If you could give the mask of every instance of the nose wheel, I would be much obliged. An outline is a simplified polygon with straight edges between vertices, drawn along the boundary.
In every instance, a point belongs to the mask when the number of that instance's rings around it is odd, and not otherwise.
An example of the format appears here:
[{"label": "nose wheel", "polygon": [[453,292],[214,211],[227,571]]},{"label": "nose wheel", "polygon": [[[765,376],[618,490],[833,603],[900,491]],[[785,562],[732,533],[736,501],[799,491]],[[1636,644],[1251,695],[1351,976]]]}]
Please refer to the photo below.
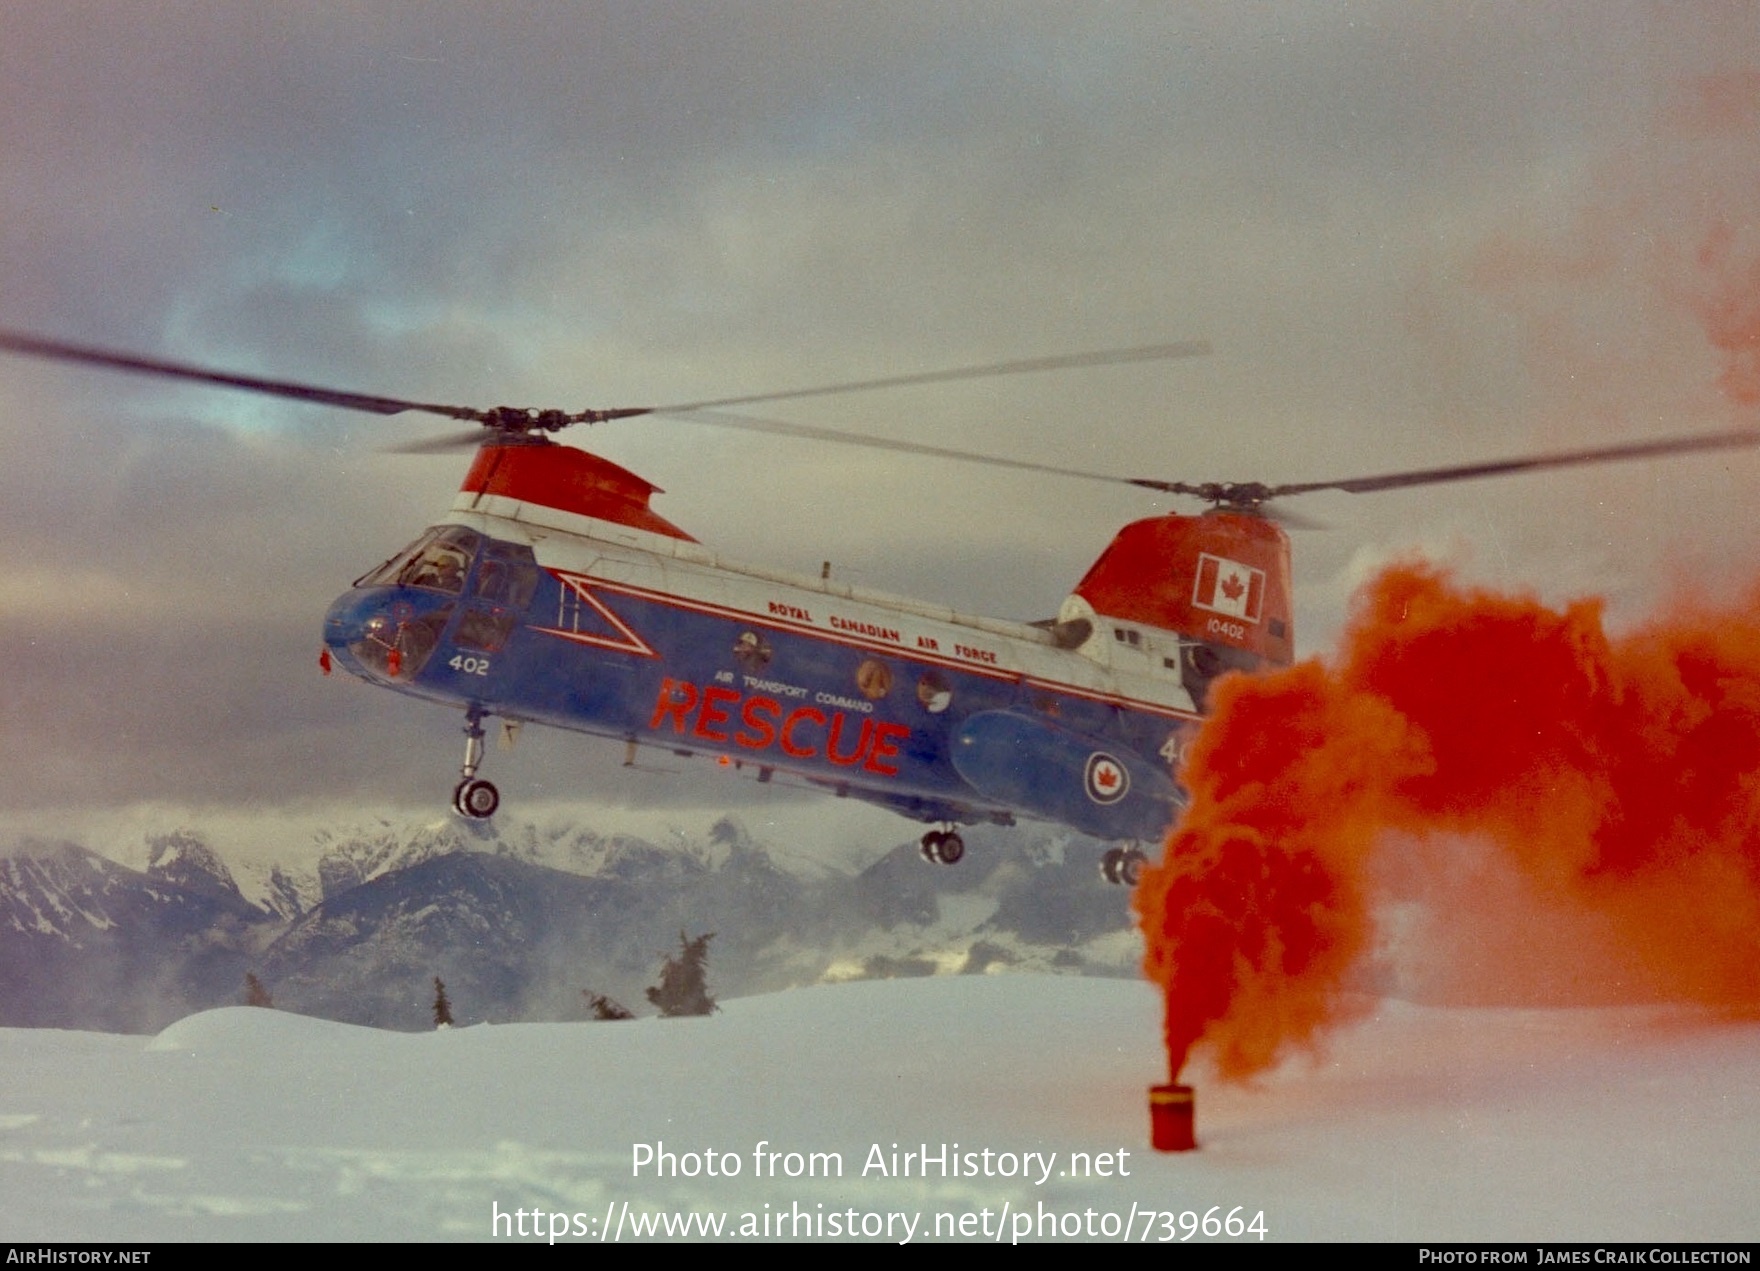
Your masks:
[{"label": "nose wheel", "polygon": [[920,841],[920,853],[925,861],[936,864],[953,865],[963,858],[965,847],[962,837],[952,827],[945,830],[933,830],[923,835]]},{"label": "nose wheel", "polygon": [[1106,881],[1113,884],[1134,887],[1139,883],[1143,869],[1148,865],[1148,858],[1142,851],[1133,847],[1128,849],[1116,848],[1109,849],[1101,858],[1100,871]]},{"label": "nose wheel", "polygon": [[484,730],[482,724],[483,712],[474,707],[467,711],[465,730],[466,742],[465,760],[461,767],[461,779],[453,791],[452,808],[461,816],[475,821],[490,818],[499,807],[500,797],[494,783],[475,777],[483,757]]}]

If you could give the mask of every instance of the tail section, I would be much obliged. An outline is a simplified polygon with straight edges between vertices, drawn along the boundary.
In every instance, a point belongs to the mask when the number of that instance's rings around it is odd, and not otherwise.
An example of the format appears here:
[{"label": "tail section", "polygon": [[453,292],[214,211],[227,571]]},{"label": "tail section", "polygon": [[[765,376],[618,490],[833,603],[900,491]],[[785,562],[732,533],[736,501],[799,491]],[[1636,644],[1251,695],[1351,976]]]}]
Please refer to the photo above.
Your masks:
[{"label": "tail section", "polygon": [[1162,666],[1177,657],[1181,679],[1201,709],[1211,680],[1226,670],[1289,665],[1293,660],[1289,541],[1281,527],[1261,515],[1217,509],[1196,517],[1169,515],[1135,522],[1124,527],[1085,575],[1059,614],[1061,630],[1078,630],[1084,621],[1092,626],[1081,646],[1089,654],[1113,662],[1113,646],[1146,654]]}]

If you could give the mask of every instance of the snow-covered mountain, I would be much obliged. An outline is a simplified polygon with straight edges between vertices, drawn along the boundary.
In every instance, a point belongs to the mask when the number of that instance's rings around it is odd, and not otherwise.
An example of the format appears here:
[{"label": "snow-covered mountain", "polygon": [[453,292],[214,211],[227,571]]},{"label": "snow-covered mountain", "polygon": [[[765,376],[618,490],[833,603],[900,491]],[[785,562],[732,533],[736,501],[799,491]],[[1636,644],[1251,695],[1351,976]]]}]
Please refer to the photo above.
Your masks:
[{"label": "snow-covered mountain", "polygon": [[268,913],[248,903],[219,876],[201,869],[202,855],[173,846],[161,855],[161,871],[142,873],[104,859],[75,844],[38,842],[0,859],[0,1020],[14,1025],[135,1031],[155,1029],[182,1015],[230,998],[244,973],[273,935]]},{"label": "snow-covered mountain", "polygon": [[725,998],[822,981],[987,971],[1008,968],[1133,975],[1138,954],[1124,891],[1099,883],[1091,861],[1099,849],[1048,831],[973,831],[968,859],[953,869],[926,866],[906,843],[857,872],[787,867],[737,821],[723,817],[702,834],[659,846],[634,835],[510,820],[498,827],[390,819],[321,828],[314,837],[315,866],[226,860],[197,829],[153,833],[128,848],[147,868],[133,870],[75,844],[26,841],[1,860],[0,1023],[153,1030],[192,1010],[237,1002],[246,971],[256,974],[283,1008],[349,1022],[407,1029],[428,1027],[435,975],[446,980],[459,1022],[582,1019],[589,991],[635,1006],[679,936],[714,932],[710,990]]}]

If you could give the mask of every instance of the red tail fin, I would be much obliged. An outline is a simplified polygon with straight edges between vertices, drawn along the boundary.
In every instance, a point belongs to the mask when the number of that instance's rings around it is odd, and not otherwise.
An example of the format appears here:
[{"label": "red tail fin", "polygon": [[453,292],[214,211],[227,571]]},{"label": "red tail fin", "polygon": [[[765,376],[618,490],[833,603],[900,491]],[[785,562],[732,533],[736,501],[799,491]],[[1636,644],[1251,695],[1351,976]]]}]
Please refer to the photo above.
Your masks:
[{"label": "red tail fin", "polygon": [[1293,662],[1289,539],[1278,525],[1262,516],[1241,512],[1214,511],[1195,517],[1171,515],[1135,522],[1123,528],[1074,590],[1098,615],[1176,633],[1187,640],[1237,650],[1275,666]]}]

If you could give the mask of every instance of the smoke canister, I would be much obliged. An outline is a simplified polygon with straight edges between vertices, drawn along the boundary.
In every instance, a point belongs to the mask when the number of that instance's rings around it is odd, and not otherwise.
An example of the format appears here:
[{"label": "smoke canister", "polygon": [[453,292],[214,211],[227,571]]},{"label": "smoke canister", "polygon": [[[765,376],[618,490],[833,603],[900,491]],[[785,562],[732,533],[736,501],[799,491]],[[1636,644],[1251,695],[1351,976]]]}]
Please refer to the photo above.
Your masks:
[{"label": "smoke canister", "polygon": [[1166,1152],[1194,1150],[1197,1146],[1194,1133],[1194,1092],[1192,1087],[1179,1084],[1163,1084],[1150,1087],[1149,1096],[1152,1148]]}]

